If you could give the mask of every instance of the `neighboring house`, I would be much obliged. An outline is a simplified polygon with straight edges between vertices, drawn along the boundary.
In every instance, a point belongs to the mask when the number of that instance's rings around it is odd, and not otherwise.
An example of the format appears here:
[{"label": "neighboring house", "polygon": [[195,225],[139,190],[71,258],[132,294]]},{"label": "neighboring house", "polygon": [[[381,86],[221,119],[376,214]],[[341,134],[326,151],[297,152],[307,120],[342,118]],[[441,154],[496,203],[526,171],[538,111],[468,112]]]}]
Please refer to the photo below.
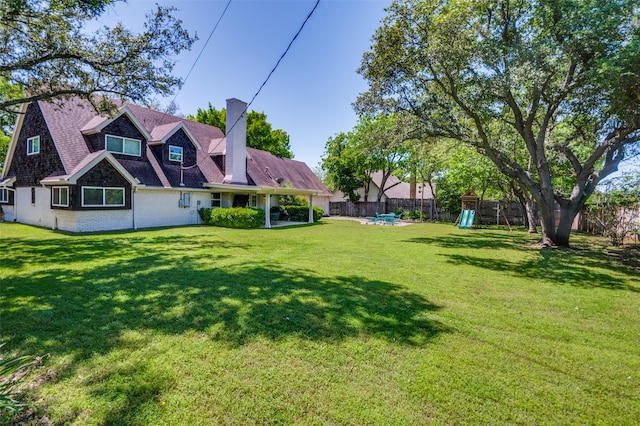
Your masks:
[{"label": "neighboring house", "polygon": [[305,163],[275,156],[267,152],[246,147],[246,103],[233,98],[227,101],[227,136],[218,128],[126,103],[114,117],[99,116],[88,102],[75,99],[59,105],[41,101],[23,105],[17,121],[0,180],[0,203],[5,215],[5,220],[74,232],[82,232],[195,224],[199,223],[198,208],[213,207],[249,206],[265,209],[265,227],[271,227],[269,211],[281,195],[299,195],[309,198],[310,206],[318,205],[328,212],[330,193]]},{"label": "neighboring house", "polygon": [[[412,199],[410,192],[410,184],[401,180],[394,176],[390,176],[387,180],[385,185],[386,189],[380,200],[384,202],[388,199]],[[382,172],[378,171],[371,174],[371,182],[368,195],[368,202],[376,202],[382,179]],[[434,199],[433,193],[428,185],[416,184],[415,199]],[[331,202],[339,202],[346,201],[349,199],[339,190],[335,190],[330,199]],[[364,201],[364,189],[359,187],[355,192],[360,195],[360,201]]]}]

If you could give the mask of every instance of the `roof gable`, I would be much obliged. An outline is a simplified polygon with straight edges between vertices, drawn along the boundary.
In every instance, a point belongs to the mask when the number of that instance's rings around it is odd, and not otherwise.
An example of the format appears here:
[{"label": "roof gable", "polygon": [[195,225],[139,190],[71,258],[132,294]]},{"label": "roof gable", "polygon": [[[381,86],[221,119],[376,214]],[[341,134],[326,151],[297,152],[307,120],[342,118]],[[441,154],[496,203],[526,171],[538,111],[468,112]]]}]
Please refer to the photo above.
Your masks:
[{"label": "roof gable", "polygon": [[68,183],[74,185],[78,182],[76,181],[89,171],[99,163],[104,160],[110,163],[128,182],[134,186],[142,186],[139,181],[128,172],[115,158],[112,154],[105,150],[103,150],[88,154],[68,175],[53,176],[49,176],[40,181],[43,184]]},{"label": "roof gable", "polygon": [[151,140],[152,138],[149,132],[137,119],[128,106],[123,106],[120,110],[114,117],[97,116],[93,118],[80,129],[80,133],[87,135],[99,133],[106,127],[122,116],[126,116],[140,132],[146,140]]},{"label": "roof gable", "polygon": [[151,132],[151,138],[149,141],[150,144],[164,144],[175,134],[179,131],[183,131],[187,137],[197,149],[201,150],[202,148],[195,136],[191,132],[187,126],[181,121],[165,124],[154,127]]}]

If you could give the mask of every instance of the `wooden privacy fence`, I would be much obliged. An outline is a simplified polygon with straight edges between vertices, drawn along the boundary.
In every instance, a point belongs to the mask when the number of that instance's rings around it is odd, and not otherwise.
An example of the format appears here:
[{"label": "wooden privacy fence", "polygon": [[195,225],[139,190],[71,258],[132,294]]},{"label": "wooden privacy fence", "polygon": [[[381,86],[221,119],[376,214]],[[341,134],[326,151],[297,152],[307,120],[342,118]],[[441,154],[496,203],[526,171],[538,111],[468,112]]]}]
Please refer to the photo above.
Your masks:
[{"label": "wooden privacy fence", "polygon": [[386,201],[376,202],[330,202],[330,215],[357,217],[374,216],[378,213],[387,213],[394,212],[400,209],[405,212],[422,210],[425,220],[452,220],[449,212],[442,210],[440,205],[433,199],[418,200],[406,199],[387,199]]},{"label": "wooden privacy fence", "polygon": [[633,207],[619,206],[615,209],[615,220],[600,220],[597,218],[603,214],[598,209],[592,210],[584,209],[578,216],[578,230],[594,234],[605,234],[605,225],[618,227],[618,230],[626,229],[636,236],[640,234],[640,206]]},{"label": "wooden privacy fence", "polygon": [[[376,202],[330,202],[330,215],[357,217],[374,216],[378,213],[385,213],[394,212],[400,209],[405,212],[422,210],[424,220],[455,221],[457,216],[441,208],[440,204],[432,199],[419,200],[405,199],[387,199],[386,201]],[[506,201],[484,200],[480,204],[476,214],[481,225],[504,225],[508,223],[513,226],[525,226],[525,214],[521,205],[515,201]],[[595,233],[601,233],[603,229],[589,216],[595,214],[584,209],[575,219],[573,229],[584,232]],[[626,220],[640,223],[640,207],[618,209],[618,214],[623,215]],[[556,226],[559,219],[559,206],[556,206]],[[535,224],[539,225],[537,217]]]},{"label": "wooden privacy fence", "polygon": [[[400,209],[405,212],[422,210],[424,220],[456,221],[457,216],[443,209],[434,199],[387,199],[386,201],[376,202],[331,202],[329,214],[342,216],[357,217],[374,216],[378,213],[385,213],[394,212]],[[511,225],[524,225],[524,217],[521,206],[516,202],[481,201],[478,212],[480,224],[506,224],[505,216]],[[498,215],[498,206],[501,210]]]}]

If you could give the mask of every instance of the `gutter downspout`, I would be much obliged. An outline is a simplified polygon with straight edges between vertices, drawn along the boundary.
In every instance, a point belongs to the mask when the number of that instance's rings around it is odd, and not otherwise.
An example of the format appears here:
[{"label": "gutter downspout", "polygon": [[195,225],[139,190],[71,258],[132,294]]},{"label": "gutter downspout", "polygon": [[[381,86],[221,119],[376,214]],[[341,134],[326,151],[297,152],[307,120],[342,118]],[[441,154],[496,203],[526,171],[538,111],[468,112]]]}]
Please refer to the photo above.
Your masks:
[{"label": "gutter downspout", "polygon": [[135,192],[136,194],[138,187],[137,189],[137,186],[132,188],[131,202],[132,212],[132,227],[135,231],[137,229],[136,225],[135,204]]},{"label": "gutter downspout", "polygon": [[271,202],[269,193],[268,193],[266,194],[265,195],[265,226],[266,230],[271,228],[270,213]]}]

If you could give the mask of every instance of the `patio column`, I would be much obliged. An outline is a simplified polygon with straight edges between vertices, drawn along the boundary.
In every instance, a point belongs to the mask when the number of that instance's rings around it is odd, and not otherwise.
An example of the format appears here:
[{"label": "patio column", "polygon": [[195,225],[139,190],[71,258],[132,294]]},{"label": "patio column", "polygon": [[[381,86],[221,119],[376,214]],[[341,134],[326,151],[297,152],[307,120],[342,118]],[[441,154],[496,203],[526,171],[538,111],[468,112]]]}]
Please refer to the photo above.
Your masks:
[{"label": "patio column", "polygon": [[309,195],[309,219],[308,223],[314,223],[313,216],[313,195]]},{"label": "patio column", "polygon": [[270,195],[266,193],[265,198],[265,228],[269,229],[271,228],[270,213],[271,202],[270,201]]}]

